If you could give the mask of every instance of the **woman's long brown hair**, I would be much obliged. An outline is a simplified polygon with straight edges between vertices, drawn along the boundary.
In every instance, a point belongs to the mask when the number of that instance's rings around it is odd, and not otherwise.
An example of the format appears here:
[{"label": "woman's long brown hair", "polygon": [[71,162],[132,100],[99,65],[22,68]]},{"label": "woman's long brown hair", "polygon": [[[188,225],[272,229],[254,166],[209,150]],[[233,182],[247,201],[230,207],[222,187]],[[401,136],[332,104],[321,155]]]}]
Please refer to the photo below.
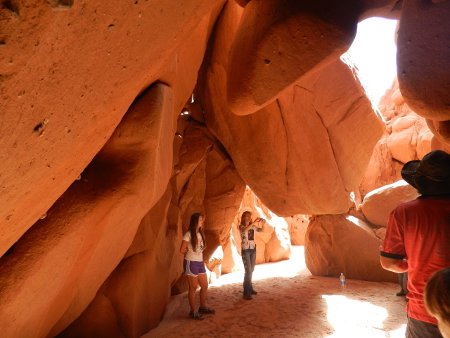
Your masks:
[{"label": "woman's long brown hair", "polygon": [[200,213],[195,213],[191,215],[189,229],[191,236],[191,244],[194,251],[196,251],[197,247],[197,232],[200,232],[203,241],[204,247],[205,249],[206,247],[206,243],[204,234],[203,227],[199,230],[198,229],[198,224],[200,216],[204,216]]},{"label": "woman's long brown hair", "polygon": [[241,216],[241,220],[240,225],[245,225],[244,221],[245,223],[245,220],[244,219],[246,214],[249,214],[251,216],[252,213],[249,211],[244,211]]}]

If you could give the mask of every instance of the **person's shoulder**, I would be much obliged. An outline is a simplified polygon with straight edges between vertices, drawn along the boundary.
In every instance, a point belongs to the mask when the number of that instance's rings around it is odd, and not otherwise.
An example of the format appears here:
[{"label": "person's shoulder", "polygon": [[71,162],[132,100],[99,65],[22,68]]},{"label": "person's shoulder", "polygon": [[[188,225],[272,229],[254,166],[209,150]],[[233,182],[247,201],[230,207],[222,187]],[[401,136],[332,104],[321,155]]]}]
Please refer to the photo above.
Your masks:
[{"label": "person's shoulder", "polygon": [[184,239],[190,239],[191,236],[190,231],[188,231],[184,233],[183,238]]},{"label": "person's shoulder", "polygon": [[450,195],[432,195],[428,196],[422,196],[417,199],[421,201],[424,203],[450,203]]},{"label": "person's shoulder", "polygon": [[434,206],[434,208],[444,205],[445,206],[450,205],[450,198],[447,196],[420,196],[415,199],[408,201],[403,202],[396,206],[393,211],[394,213],[403,212],[407,212],[409,211],[414,212],[418,211],[422,209],[427,209]]},{"label": "person's shoulder", "polygon": [[414,210],[418,208],[418,199],[412,199],[414,200],[407,201],[400,203],[395,207],[391,211],[390,215],[396,218],[401,217],[404,217],[400,215],[410,214],[408,213],[412,212],[409,210]]},{"label": "person's shoulder", "polygon": [[417,198],[412,200],[402,202],[398,204],[394,210],[399,210],[406,209],[414,207],[418,204],[420,204],[422,203],[420,197]]}]

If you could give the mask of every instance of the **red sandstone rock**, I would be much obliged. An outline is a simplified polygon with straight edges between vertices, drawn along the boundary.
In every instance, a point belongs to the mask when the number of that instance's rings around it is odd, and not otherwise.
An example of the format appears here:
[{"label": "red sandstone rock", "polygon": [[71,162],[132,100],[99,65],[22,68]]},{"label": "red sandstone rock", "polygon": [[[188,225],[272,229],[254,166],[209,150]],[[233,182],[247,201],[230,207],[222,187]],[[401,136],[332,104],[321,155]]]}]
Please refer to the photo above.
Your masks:
[{"label": "red sandstone rock", "polygon": [[393,161],[391,153],[386,141],[386,136],[381,138],[374,150],[366,172],[362,181],[359,189],[361,196],[364,196],[371,191],[380,187],[381,186],[390,184],[395,181],[401,179],[400,172],[403,164],[396,161]]},{"label": "red sandstone rock", "polygon": [[[17,2],[10,8],[2,8],[0,68],[1,115],[0,134],[1,161],[0,176],[0,253],[2,254],[14,243],[44,214],[76,179],[107,141],[135,98],[152,83],[162,78],[165,83],[174,84],[174,77],[179,78],[174,101],[183,104],[192,90],[203,54],[208,33],[224,0],[184,1],[182,6],[172,6],[171,1],[163,0],[158,3],[141,1],[133,3],[106,3],[102,1],[76,2],[70,7],[53,8],[45,1],[29,5]],[[179,46],[191,45],[189,53],[183,54],[187,50]]]},{"label": "red sandstone rock", "polygon": [[240,11],[228,4],[218,25],[212,53],[206,62],[199,88],[199,96],[205,108],[207,125],[227,149],[243,179],[261,199],[265,205],[279,215],[337,213],[347,211],[351,204],[349,192],[357,189],[369,161],[373,146],[381,135],[384,126],[375,115],[367,98],[348,67],[338,61],[321,70],[304,76],[299,82],[284,91],[276,101],[252,115],[236,116],[231,112],[223,95],[226,89],[227,75],[224,71],[229,64],[227,51],[234,39],[233,24],[240,19]]},{"label": "red sandstone rock", "polygon": [[[140,221],[147,211],[162,195],[170,177],[172,161],[171,147],[167,147],[167,141],[172,139],[174,131],[173,104],[173,90],[159,83],[143,95],[131,108],[106,146],[82,175],[82,179],[74,184],[54,206],[45,220],[36,225],[17,244],[15,249],[7,258],[11,263],[4,261],[0,268],[2,277],[0,290],[1,308],[0,325],[5,336],[22,337],[33,335],[43,336],[56,334],[78,317],[94,297],[98,289],[122,258],[132,241]],[[161,180],[156,183],[152,178],[158,172]],[[23,303],[27,303],[27,312],[23,311]]]},{"label": "red sandstone rock", "polygon": [[[450,9],[450,3],[440,1],[435,3],[431,3],[425,8],[418,2],[408,2],[403,6],[397,42],[398,46],[397,59],[400,89],[406,101],[415,112],[430,120],[430,124],[435,125],[432,129],[435,135],[439,135],[441,142],[450,144],[450,111],[448,100],[450,89],[450,84],[448,80],[450,73],[448,65],[450,58],[450,50],[446,41],[450,27],[448,16]],[[434,62],[427,62],[431,54]],[[421,19],[419,23],[416,18],[420,16]]]},{"label": "red sandstone rock", "polygon": [[[251,211],[253,219],[260,217],[266,219],[262,232],[256,232],[255,239],[257,247],[256,263],[259,264],[267,262],[283,260],[290,258],[291,246],[288,227],[286,220],[273,214],[266,206],[262,204],[258,197],[247,187],[244,194],[239,211],[235,217],[229,239],[226,245],[224,257],[224,261],[227,265],[225,272],[229,272],[239,270],[243,268],[240,255],[241,247],[240,233],[238,227],[243,211]],[[237,257],[236,253],[240,254]]]},{"label": "red sandstone rock", "polygon": [[447,146],[438,140],[440,137],[433,134],[426,122],[425,119],[419,116],[409,108],[398,89],[398,83],[394,81],[393,86],[380,101],[380,111],[386,121],[386,132],[376,145],[363,180],[360,186],[360,191],[363,196],[369,192],[382,186],[390,184],[400,179],[400,172],[404,163],[411,160],[419,159],[432,150],[436,149],[449,150]]},{"label": "red sandstone rock", "polygon": [[360,207],[364,215],[370,223],[380,227],[385,227],[387,223],[390,212],[399,204],[417,198],[419,195],[415,188],[405,182],[405,181],[401,180],[391,184],[381,187],[366,194]]},{"label": "red sandstone rock", "polygon": [[[341,3],[332,8],[333,4],[325,1],[307,2],[300,2],[293,0],[286,0],[281,3],[277,0],[253,0],[245,7],[239,27],[231,47],[231,55],[227,70],[228,78],[227,94],[229,107],[236,114],[241,115],[254,113],[276,99],[284,90],[298,81],[300,77],[321,63],[325,64],[330,60],[335,60],[348,49],[356,33],[357,13],[356,7],[348,7],[343,12]],[[326,5],[327,11],[322,10]]]},{"label": "red sandstone rock", "polygon": [[171,293],[171,285],[175,278],[174,274],[180,271],[180,267],[171,265],[175,258],[179,259],[178,247],[174,244],[178,242],[179,236],[176,231],[171,231],[165,216],[170,202],[171,192],[167,191],[161,199],[143,219],[136,234],[134,241],[126,257],[112,273],[98,291],[96,296],[86,309],[60,336],[65,337],[103,337],[124,335],[138,337],[157,325],[164,312],[165,306]]},{"label": "red sandstone rock", "polygon": [[397,275],[381,268],[379,261],[379,247],[382,241],[374,235],[374,231],[366,224],[361,220],[353,216],[343,215],[323,215],[314,217],[309,224],[305,241],[305,260],[308,268],[312,274],[322,276],[338,276],[342,271],[347,278],[359,279],[373,281],[382,281],[397,282]]},{"label": "red sandstone rock", "polygon": [[242,270],[243,268],[242,258],[238,249],[238,245],[241,245],[236,242],[240,241],[240,237],[236,237],[237,233],[233,228],[231,232],[230,231],[230,236],[227,242],[223,246],[224,255],[221,267],[221,273],[224,274],[236,271]]},{"label": "red sandstone rock", "polygon": [[[106,296],[110,301],[116,317],[95,327],[96,336],[104,336],[119,326],[125,335],[139,336],[157,325],[162,315],[171,292],[171,286],[180,278],[182,271],[182,256],[178,252],[182,234],[186,231],[191,213],[195,211],[203,211],[206,215],[207,250],[205,254],[207,257],[217,247],[222,229],[230,223],[235,214],[244,190],[244,186],[240,178],[235,172],[231,162],[213,146],[212,140],[205,129],[192,122],[183,129],[183,143],[180,149],[178,163],[180,170],[172,179],[173,187],[180,191],[167,190],[163,197],[143,219],[133,242],[123,260],[104,284],[88,308],[63,334],[69,336],[88,336],[92,331],[88,323],[102,316],[96,311],[102,311],[101,304]],[[167,219],[170,203],[178,203],[180,219],[174,224]],[[210,258],[208,266],[212,272],[220,263],[216,260]],[[136,313],[131,318],[128,313]],[[223,181],[216,180],[220,176]],[[214,208],[215,203],[219,204]],[[220,271],[216,271],[220,276]]]},{"label": "red sandstone rock", "polygon": [[[242,184],[225,154],[214,147],[222,148],[215,139],[200,145],[200,161],[189,157],[178,138],[172,143],[175,120],[192,91],[213,25],[217,32],[209,47],[213,65],[206,66],[209,93],[201,89],[205,105],[191,113],[218,137],[235,162],[240,174],[275,211],[289,215],[302,211],[318,213],[346,211],[349,205],[348,193],[360,183],[373,143],[380,133],[380,124],[370,116],[358,85],[346,74],[333,68],[321,72],[316,66],[328,63],[327,57],[345,44],[356,17],[398,14],[397,1],[361,3],[358,13],[348,11],[344,5],[328,9],[328,15],[339,22],[324,23],[324,11],[303,14],[273,11],[282,21],[262,20],[263,33],[254,38],[241,31],[235,40],[244,5],[247,18],[255,15],[248,8],[281,4],[257,0],[229,2],[216,25],[216,18],[224,1],[184,1],[182,6],[172,6],[171,1],[122,3],[106,3],[95,0],[87,3],[50,1],[37,3],[5,2],[0,10],[0,107],[0,250],[3,255],[0,264],[0,326],[5,337],[53,336],[72,322],[68,334],[113,337],[124,333],[134,336],[154,325],[164,308],[169,285],[180,275],[178,244],[189,213],[208,204],[214,215],[208,235],[211,242],[228,244],[225,229]],[[448,68],[448,52],[442,42],[449,28],[445,14],[449,4],[439,1],[424,9],[411,2],[404,6],[399,41],[400,84],[407,103],[428,120],[429,129],[413,132],[388,126],[396,158],[410,159],[414,139],[418,158],[430,149],[449,147]],[[310,49],[284,39],[300,33],[288,31],[301,21],[309,28],[332,28],[325,47],[316,36]],[[150,104],[157,106],[148,117],[130,105],[142,93],[141,103],[148,98],[147,86],[158,81],[159,98]],[[377,159],[388,159],[385,179],[396,176],[400,163],[393,163],[385,148]],[[292,59],[265,59],[268,46],[281,51],[294,51]],[[245,119],[233,120],[231,108],[243,115],[265,105],[263,109]],[[160,281],[152,283],[148,295],[148,277],[165,269]],[[283,243],[270,239],[277,257],[283,257]],[[227,81],[231,90],[232,108],[226,103]],[[327,245],[327,236],[322,237],[324,248],[316,250],[318,258]],[[228,53],[234,44],[232,65],[228,66]],[[150,252],[165,249],[164,259]],[[135,309],[147,308],[148,302],[154,305],[148,313]],[[166,184],[171,174],[175,175],[170,189]],[[403,157],[400,144],[411,150]],[[226,182],[218,184],[222,168]],[[251,47],[245,58],[236,55]],[[391,120],[400,111],[389,109]],[[230,84],[234,78],[245,90]],[[396,95],[395,102],[400,105],[403,99]],[[93,300],[77,321],[73,321]],[[217,211],[222,204],[230,209]],[[355,110],[344,108],[362,104]],[[431,49],[434,62],[428,62]],[[248,82],[236,70],[247,76]]]},{"label": "red sandstone rock", "polygon": [[387,139],[387,144],[391,152],[393,159],[397,160],[404,163],[417,158],[418,133],[423,129],[428,129],[423,118],[420,117],[413,113],[411,113],[403,117],[400,117],[392,121],[391,126],[391,133]]},{"label": "red sandstone rock", "polygon": [[291,238],[290,240],[288,225],[285,219],[280,217],[276,217],[274,214],[270,221],[270,223],[274,225],[274,230],[272,236],[265,246],[265,262],[274,262],[282,260],[289,259],[291,255]]},{"label": "red sandstone rock", "polygon": [[208,247],[206,255],[218,245],[225,244],[229,236],[231,225],[239,208],[245,189],[245,184],[237,172],[231,160],[221,151],[215,146],[208,155],[207,162],[206,175],[205,179],[207,183],[204,200],[205,212],[208,218],[207,223],[207,232],[214,235],[208,238]]},{"label": "red sandstone rock", "polygon": [[294,215],[296,216],[287,217],[285,218],[289,226],[289,232],[290,236],[291,244],[296,245],[304,245],[305,239],[305,235],[309,221],[309,215]]}]

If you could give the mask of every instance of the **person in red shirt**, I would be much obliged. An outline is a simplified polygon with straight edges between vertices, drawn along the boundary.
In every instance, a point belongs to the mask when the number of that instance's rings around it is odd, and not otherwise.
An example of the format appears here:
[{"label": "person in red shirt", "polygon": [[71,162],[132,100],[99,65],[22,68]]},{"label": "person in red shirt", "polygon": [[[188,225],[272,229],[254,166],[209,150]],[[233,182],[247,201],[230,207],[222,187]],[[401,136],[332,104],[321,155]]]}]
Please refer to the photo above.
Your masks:
[{"label": "person in red shirt", "polygon": [[441,338],[442,336],[439,332],[436,319],[427,312],[424,303],[424,291],[426,283],[436,271],[450,266],[450,155],[440,150],[435,150],[424,156],[422,160],[409,161],[403,167],[401,173],[403,179],[419,191],[421,196],[414,200],[399,205],[391,212],[387,226],[385,239],[380,251],[380,262],[383,268],[398,273],[408,272],[408,293],[407,314],[408,320],[406,332],[406,338]]}]

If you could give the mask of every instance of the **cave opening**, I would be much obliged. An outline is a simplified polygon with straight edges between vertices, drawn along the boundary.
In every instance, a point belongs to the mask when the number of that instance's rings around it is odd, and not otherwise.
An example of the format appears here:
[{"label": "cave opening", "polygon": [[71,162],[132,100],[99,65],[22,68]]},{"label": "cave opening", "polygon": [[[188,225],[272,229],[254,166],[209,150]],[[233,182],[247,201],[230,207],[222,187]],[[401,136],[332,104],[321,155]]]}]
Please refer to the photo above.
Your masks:
[{"label": "cave opening", "polygon": [[340,58],[345,62],[349,61],[355,64],[358,68],[357,75],[374,107],[376,110],[381,98],[385,95],[386,91],[391,88],[396,77],[396,35],[398,20],[387,19],[385,18],[373,17],[361,21],[358,25],[356,37],[348,51]]},{"label": "cave opening", "polygon": [[[253,276],[253,282],[259,293],[251,301],[257,304],[249,304],[242,300],[242,285],[243,275],[242,266],[226,273],[222,273],[217,265],[212,264],[213,268],[209,276],[210,284],[210,302],[217,310],[216,316],[226,317],[228,313],[230,326],[221,329],[205,320],[201,325],[207,326],[205,332],[212,329],[215,335],[231,334],[240,332],[232,317],[239,316],[245,321],[251,321],[251,316],[255,316],[255,320],[262,324],[256,326],[254,334],[261,335],[269,328],[273,334],[279,326],[278,335],[291,334],[308,337],[386,337],[395,338],[404,336],[405,322],[403,315],[404,300],[394,296],[398,285],[392,282],[368,281],[348,278],[344,289],[339,282],[339,270],[332,266],[328,272],[314,273],[310,272],[305,261],[305,235],[311,215],[294,215],[290,217],[280,217],[268,209],[251,190],[248,186],[236,220],[244,210],[251,210],[254,217],[267,217],[279,237],[280,247],[290,246],[290,258],[278,260],[266,253],[267,262],[257,264]],[[375,110],[383,96],[393,85],[396,76],[395,47],[395,33],[398,21],[379,18],[371,18],[359,23],[357,35],[350,49],[342,57],[342,61],[356,67],[356,74]],[[186,293],[174,296],[176,300],[169,304],[165,319],[148,337],[179,332],[182,328],[189,332],[192,323],[180,323],[180,318],[185,317],[184,308],[179,304],[186,304]],[[349,214],[344,217],[346,222],[364,230],[364,224],[356,217]],[[361,202],[361,193],[352,191],[349,198],[356,204]],[[211,255],[213,261],[218,262],[223,255],[220,248]],[[237,243],[239,235],[233,223],[232,228],[233,241]],[[235,264],[240,265],[238,253],[234,252]],[[288,243],[283,243],[283,236],[288,234]],[[298,317],[305,314],[308,313],[308,318]],[[378,251],[374,251],[373,256],[378,257]],[[348,248],[341,248],[345,255]]]}]

